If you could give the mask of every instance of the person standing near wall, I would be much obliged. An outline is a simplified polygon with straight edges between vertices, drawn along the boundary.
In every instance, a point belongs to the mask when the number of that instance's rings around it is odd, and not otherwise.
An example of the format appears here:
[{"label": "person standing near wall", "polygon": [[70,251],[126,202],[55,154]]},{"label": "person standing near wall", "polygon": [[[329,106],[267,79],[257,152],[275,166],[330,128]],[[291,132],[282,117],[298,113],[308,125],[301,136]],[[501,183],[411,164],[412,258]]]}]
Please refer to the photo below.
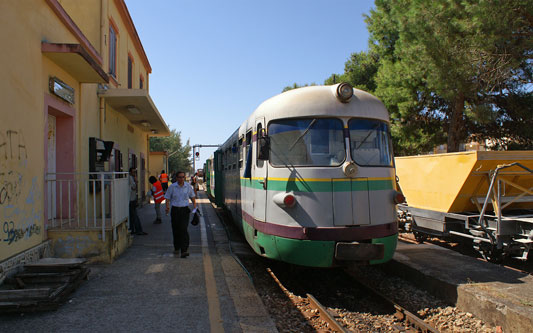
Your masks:
[{"label": "person standing near wall", "polygon": [[164,194],[163,190],[162,185],[154,176],[150,176],[148,181],[152,184],[151,193],[154,199],[154,205],[156,213],[156,219],[153,224],[161,224],[161,213],[160,209],[161,203],[164,199]]},{"label": "person standing near wall", "polygon": [[130,193],[129,206],[130,226],[131,234],[140,235],[148,235],[143,231],[141,223],[136,210],[137,206],[137,191],[136,174],[136,170],[133,168],[129,168],[129,187]]},{"label": "person standing near wall", "polygon": [[163,191],[166,192],[168,188],[168,182],[169,178],[167,174],[166,175],[165,170],[162,170],[160,176],[159,175],[159,180],[161,183]]},{"label": "person standing near wall", "polygon": [[190,212],[189,205],[189,199],[192,201],[194,208],[192,212],[195,213],[197,208],[194,191],[191,185],[187,182],[185,182],[185,173],[179,170],[176,175],[177,182],[172,183],[165,195],[166,203],[166,213],[171,213],[171,218],[173,237],[174,249],[174,253],[177,254],[181,251],[181,258],[185,258],[189,255],[188,251],[189,243],[188,225]]},{"label": "person standing near wall", "polygon": [[197,195],[198,187],[198,183],[197,174],[196,172],[191,178],[190,183],[193,188],[195,195],[196,197]]}]

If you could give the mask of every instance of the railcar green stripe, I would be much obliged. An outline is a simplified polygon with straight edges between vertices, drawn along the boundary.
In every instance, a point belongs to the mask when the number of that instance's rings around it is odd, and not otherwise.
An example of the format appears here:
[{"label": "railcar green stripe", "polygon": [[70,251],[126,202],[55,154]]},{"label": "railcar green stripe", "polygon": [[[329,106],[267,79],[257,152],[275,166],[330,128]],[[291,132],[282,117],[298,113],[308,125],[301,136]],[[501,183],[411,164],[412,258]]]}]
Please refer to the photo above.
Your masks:
[{"label": "railcar green stripe", "polygon": [[[257,254],[273,259],[295,264],[314,267],[331,267],[334,259],[336,241],[318,241],[291,239],[267,234],[254,230],[246,221],[241,220],[245,236],[249,244]],[[384,255],[383,259],[369,261],[371,265],[384,263],[392,259],[394,253],[397,245],[398,234],[393,235],[381,238],[375,238],[370,241],[374,244],[384,244]]]},{"label": "railcar green stripe", "polygon": [[256,253],[265,257],[290,263],[295,264],[313,267],[331,267],[333,264],[333,260],[335,248],[335,241],[318,241],[291,239],[265,234],[261,232],[254,232],[254,229],[243,220],[242,221],[243,228],[246,239]]},{"label": "railcar green stripe", "polygon": [[[368,181],[350,180],[336,180],[332,182],[331,180],[317,181],[295,180],[277,180],[267,179],[268,190],[278,191],[313,192],[338,192],[361,191],[366,191],[389,190],[393,189],[393,181],[389,179],[380,179],[376,180],[370,179]],[[241,179],[240,182],[242,187],[246,187],[256,189],[263,189],[263,184],[259,183],[259,179]]]},{"label": "railcar green stripe", "polygon": [[384,258],[380,260],[371,260],[370,263],[371,265],[384,263],[392,259],[394,253],[397,246],[398,238],[398,234],[394,234],[396,235],[393,235],[381,238],[376,238],[372,239],[372,243],[375,244],[384,244],[385,249]]}]

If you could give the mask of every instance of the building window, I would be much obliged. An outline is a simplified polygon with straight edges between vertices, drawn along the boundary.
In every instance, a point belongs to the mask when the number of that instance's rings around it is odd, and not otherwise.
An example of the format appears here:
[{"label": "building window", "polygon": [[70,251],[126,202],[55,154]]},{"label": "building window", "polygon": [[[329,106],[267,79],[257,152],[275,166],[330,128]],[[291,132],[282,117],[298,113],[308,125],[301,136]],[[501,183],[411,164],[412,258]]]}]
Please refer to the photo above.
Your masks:
[{"label": "building window", "polygon": [[115,28],[110,23],[109,34],[109,74],[116,78],[117,76],[116,63],[117,65],[117,34]]},{"label": "building window", "polygon": [[143,89],[144,85],[144,80],[141,74],[139,81],[139,89]]},{"label": "building window", "polygon": [[132,88],[133,74],[133,61],[131,57],[132,56],[128,56],[128,89],[130,89]]}]

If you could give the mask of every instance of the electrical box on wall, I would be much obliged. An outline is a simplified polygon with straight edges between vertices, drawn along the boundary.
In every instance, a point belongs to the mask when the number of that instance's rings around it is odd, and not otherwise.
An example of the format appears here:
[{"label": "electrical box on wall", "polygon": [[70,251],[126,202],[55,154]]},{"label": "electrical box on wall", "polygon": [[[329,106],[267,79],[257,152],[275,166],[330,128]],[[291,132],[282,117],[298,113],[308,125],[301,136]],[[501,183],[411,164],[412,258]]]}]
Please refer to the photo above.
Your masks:
[{"label": "electrical box on wall", "polygon": [[108,161],[112,151],[114,143],[113,141],[105,141],[90,136],[89,141],[89,172],[101,172],[105,171],[104,162]]}]

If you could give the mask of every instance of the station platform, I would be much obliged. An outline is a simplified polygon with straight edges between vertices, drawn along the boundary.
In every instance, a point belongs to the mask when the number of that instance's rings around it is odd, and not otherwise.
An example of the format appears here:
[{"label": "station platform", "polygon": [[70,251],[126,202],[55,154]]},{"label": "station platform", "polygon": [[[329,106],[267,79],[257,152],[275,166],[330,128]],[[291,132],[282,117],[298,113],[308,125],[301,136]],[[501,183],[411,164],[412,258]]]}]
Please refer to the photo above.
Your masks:
[{"label": "station platform", "polygon": [[387,270],[408,280],[419,287],[424,288],[432,294],[453,304],[463,311],[472,313],[487,323],[496,326],[501,326],[504,332],[531,332],[533,325],[533,276],[528,274],[483,261],[431,244],[411,244],[400,241],[392,261],[382,266]]},{"label": "station platform", "polygon": [[162,224],[153,224],[155,213],[153,204],[146,205],[138,210],[143,228],[148,235],[134,236],[132,245],[114,263],[107,265],[90,265],[89,279],[72,294],[69,301],[53,312],[18,314],[0,317],[0,332],[33,332],[37,331],[56,332],[251,332],[278,332],[248,276],[231,255],[226,232],[214,209],[203,192],[199,192],[198,204],[203,215],[198,226],[189,225],[190,245],[188,258],[174,257],[170,217],[164,215],[164,204],[161,208],[163,216]]}]

